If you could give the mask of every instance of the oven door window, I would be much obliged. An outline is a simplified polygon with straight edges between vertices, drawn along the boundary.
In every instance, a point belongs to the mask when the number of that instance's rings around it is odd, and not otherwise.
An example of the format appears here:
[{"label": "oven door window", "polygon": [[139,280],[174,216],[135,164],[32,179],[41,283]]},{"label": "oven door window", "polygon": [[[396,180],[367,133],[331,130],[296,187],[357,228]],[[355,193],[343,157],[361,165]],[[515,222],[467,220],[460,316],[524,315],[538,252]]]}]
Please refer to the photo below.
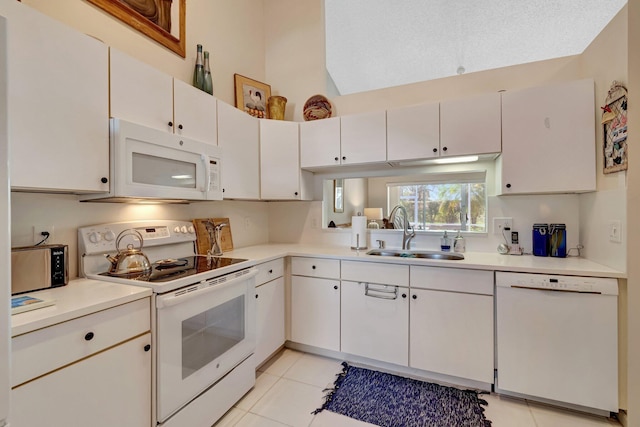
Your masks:
[{"label": "oven door window", "polygon": [[182,379],[186,378],[221,356],[240,342],[245,338],[245,317],[244,313],[245,295],[241,295],[222,304],[182,321]]}]

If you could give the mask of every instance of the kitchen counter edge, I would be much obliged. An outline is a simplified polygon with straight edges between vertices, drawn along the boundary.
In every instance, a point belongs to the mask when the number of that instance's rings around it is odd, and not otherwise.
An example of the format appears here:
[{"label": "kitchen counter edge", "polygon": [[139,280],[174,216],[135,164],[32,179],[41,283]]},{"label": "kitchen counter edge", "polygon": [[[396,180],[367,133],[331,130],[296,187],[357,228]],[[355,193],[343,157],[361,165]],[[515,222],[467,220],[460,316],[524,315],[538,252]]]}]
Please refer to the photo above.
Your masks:
[{"label": "kitchen counter edge", "polygon": [[257,264],[284,257],[291,256],[310,257],[396,264],[498,271],[597,277],[618,278],[622,279],[626,278],[626,273],[586,259],[577,257],[558,258],[552,257],[538,257],[531,255],[501,255],[497,253],[475,252],[464,253],[465,260],[442,260],[375,256],[366,254],[367,250],[358,251],[336,246],[320,246],[300,244],[265,244],[236,249],[224,253],[225,257],[243,258],[251,260]]},{"label": "kitchen counter edge", "polygon": [[72,280],[65,286],[27,293],[27,295],[46,300],[55,300],[54,305],[12,315],[11,320],[11,336],[14,337],[57,324],[144,298],[152,295],[151,289],[147,288],[81,278]]}]

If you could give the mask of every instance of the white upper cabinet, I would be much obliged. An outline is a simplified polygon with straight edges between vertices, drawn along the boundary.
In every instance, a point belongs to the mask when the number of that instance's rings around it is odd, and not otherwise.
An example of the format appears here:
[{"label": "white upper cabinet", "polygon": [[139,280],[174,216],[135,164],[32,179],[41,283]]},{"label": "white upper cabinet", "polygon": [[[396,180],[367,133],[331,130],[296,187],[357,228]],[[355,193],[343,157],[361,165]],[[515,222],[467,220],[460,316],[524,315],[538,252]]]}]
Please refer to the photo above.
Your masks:
[{"label": "white upper cabinet", "polygon": [[223,150],[222,178],[223,190],[223,198],[258,200],[260,196],[260,170],[259,147],[259,120],[242,111],[218,100],[217,110],[218,116],[218,144]]},{"label": "white upper cabinet", "polygon": [[110,92],[111,109],[110,113],[111,117],[119,118],[142,125],[169,132],[173,132],[173,78],[151,66],[111,47],[110,52],[110,81],[111,85]]},{"label": "white upper cabinet", "polygon": [[305,171],[301,171],[299,164],[299,140],[298,123],[278,120],[260,120],[260,150],[261,196],[262,200],[306,200],[310,194],[309,188],[305,184],[310,184],[311,179],[306,179],[310,173]]},{"label": "white upper cabinet", "polygon": [[217,144],[216,107],[216,98],[151,66],[116,49],[110,47],[111,116],[204,142]]},{"label": "white upper cabinet", "polygon": [[596,187],[595,101],[593,80],[587,79],[515,91],[507,91],[502,94],[503,147],[502,154],[498,160],[498,177],[497,194],[566,193],[595,191]]},{"label": "white upper cabinet", "polygon": [[440,116],[439,103],[435,102],[387,110],[387,160],[395,161],[432,158],[440,156]]},{"label": "white upper cabinet", "polygon": [[300,163],[302,168],[313,168],[327,166],[341,165],[340,140],[340,117],[331,118],[300,123]]},{"label": "white upper cabinet", "polygon": [[108,79],[108,47],[100,41],[72,29],[23,4],[13,1],[3,1],[0,5],[0,13],[7,18],[7,47],[8,73],[7,104],[10,121],[8,132],[11,159],[11,186],[15,189],[70,192],[104,192],[109,190]]},{"label": "white upper cabinet", "polygon": [[489,93],[470,97],[440,102],[440,156],[445,157],[497,153],[501,152],[501,102],[500,93]]},{"label": "white upper cabinet", "polygon": [[180,80],[173,78],[174,108],[174,132],[179,135],[193,139],[214,144],[217,144],[217,105],[216,98],[205,92],[196,88],[195,87]]},{"label": "white upper cabinet", "polygon": [[341,117],[341,164],[345,165],[350,164],[360,164],[386,161],[386,111],[375,112],[351,115]]}]

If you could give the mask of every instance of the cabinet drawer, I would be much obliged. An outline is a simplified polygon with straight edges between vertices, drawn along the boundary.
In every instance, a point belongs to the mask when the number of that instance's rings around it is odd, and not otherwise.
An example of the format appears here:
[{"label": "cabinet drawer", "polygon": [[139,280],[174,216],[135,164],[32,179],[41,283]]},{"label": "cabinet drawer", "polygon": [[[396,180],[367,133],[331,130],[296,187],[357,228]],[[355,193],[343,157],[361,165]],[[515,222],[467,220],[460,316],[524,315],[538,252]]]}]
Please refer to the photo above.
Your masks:
[{"label": "cabinet drawer", "polygon": [[12,338],[12,387],[100,351],[150,330],[150,298],[139,300],[22,335]]},{"label": "cabinet drawer", "polygon": [[385,264],[370,262],[342,261],[341,276],[342,280],[346,280],[360,282],[387,284],[399,286],[409,286],[409,266],[392,264]]},{"label": "cabinet drawer", "polygon": [[256,266],[258,273],[256,277],[256,286],[259,286],[270,281],[283,276],[284,274],[284,259],[280,259],[274,260],[260,264]]},{"label": "cabinet drawer", "polygon": [[339,279],[340,277],[340,260],[313,258],[297,257],[293,257],[291,266],[293,275]]},{"label": "cabinet drawer", "polygon": [[493,295],[493,271],[446,268],[419,266],[411,266],[411,287],[415,288],[439,290],[477,294],[488,295]]}]

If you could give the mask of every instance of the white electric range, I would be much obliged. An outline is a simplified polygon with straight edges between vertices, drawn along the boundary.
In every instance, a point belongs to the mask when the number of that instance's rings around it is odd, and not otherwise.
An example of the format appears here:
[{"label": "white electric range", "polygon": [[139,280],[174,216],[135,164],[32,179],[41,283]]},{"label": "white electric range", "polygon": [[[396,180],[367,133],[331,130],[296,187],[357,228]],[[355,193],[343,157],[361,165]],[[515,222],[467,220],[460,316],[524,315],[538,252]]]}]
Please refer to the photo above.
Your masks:
[{"label": "white electric range", "polygon": [[[152,301],[153,374],[155,378],[153,390],[154,425],[167,427],[191,425],[211,425],[220,417],[255,384],[255,363],[251,357],[255,349],[255,276],[257,272],[250,260],[200,255],[196,254],[196,232],[191,222],[168,220],[148,220],[102,224],[78,228],[80,274],[88,278],[151,288],[153,292]],[[152,273],[135,276],[114,276],[109,274],[111,263],[106,255],[115,256],[119,250],[126,250],[127,245],[140,249],[152,263]],[[119,249],[115,245],[122,232]],[[141,233],[142,241],[131,230]]]}]

